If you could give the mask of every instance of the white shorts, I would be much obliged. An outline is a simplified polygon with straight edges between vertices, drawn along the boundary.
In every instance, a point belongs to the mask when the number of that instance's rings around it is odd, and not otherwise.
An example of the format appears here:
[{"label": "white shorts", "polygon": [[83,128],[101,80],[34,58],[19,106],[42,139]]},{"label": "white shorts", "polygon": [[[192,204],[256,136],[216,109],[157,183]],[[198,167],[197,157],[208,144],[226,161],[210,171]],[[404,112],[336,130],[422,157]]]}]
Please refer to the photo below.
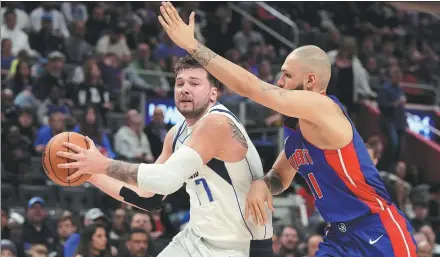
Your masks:
[{"label": "white shorts", "polygon": [[205,239],[203,239],[195,234],[192,229],[188,224],[183,230],[174,237],[172,241],[157,257],[225,257],[249,257],[250,243],[246,244],[237,245],[236,249],[226,249],[218,246],[213,243],[209,242]]}]

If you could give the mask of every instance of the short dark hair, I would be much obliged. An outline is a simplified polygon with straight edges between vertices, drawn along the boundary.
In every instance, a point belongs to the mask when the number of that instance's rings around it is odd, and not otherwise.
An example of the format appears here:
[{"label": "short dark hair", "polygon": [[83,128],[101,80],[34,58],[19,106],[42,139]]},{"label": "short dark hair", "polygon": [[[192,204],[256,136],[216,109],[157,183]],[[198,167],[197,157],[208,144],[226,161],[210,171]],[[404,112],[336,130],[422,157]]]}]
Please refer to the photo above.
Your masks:
[{"label": "short dark hair", "polygon": [[178,60],[175,65],[174,70],[175,75],[176,75],[180,72],[185,69],[195,69],[199,68],[201,69],[205,69],[207,73],[208,79],[212,86],[219,88],[219,81],[213,76],[195,59],[191,56],[189,55],[184,57],[183,57]]},{"label": "short dark hair", "polygon": [[133,228],[129,231],[128,238],[128,239],[132,239],[131,238],[133,234],[141,233],[147,235],[148,238],[148,232],[145,230],[141,228]]}]

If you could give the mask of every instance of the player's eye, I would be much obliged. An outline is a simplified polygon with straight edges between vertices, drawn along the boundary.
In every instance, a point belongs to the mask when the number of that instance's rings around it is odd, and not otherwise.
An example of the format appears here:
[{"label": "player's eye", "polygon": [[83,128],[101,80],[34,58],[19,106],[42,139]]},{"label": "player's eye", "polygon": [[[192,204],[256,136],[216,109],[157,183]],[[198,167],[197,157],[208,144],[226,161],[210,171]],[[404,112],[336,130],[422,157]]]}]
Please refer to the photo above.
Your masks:
[{"label": "player's eye", "polygon": [[286,77],[290,79],[292,76],[289,74],[285,74]]}]

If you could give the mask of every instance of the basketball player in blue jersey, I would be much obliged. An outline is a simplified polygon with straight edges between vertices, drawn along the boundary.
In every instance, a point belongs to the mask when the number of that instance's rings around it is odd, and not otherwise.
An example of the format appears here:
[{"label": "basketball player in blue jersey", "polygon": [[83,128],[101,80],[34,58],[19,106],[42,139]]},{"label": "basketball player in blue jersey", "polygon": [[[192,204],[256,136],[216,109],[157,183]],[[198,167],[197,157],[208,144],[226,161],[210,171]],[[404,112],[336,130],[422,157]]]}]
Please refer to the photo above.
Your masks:
[{"label": "basketball player in blue jersey", "polygon": [[190,221],[183,231],[179,233],[158,257],[225,257],[269,257],[273,256],[271,239],[273,232],[271,223],[260,226],[244,219],[246,198],[253,180],[264,175],[261,161],[256,149],[250,140],[244,128],[234,115],[224,106],[217,102],[218,81],[213,77],[192,57],[188,56],[179,60],[175,68],[176,79],[175,86],[175,102],[179,112],[186,118],[167,133],[162,153],[155,164],[131,164],[108,159],[101,155],[91,140],[87,138],[91,147],[88,151],[71,144],[65,144],[76,153],[59,152],[59,156],[76,160],[76,162],[59,166],[66,168],[79,168],[72,178],[84,173],[93,174],[89,182],[116,199],[146,210],[151,211],[160,205],[165,195],[174,193],[186,182],[186,190],[190,197]]},{"label": "basketball player in blue jersey", "polygon": [[360,136],[338,100],[333,96],[327,96],[326,91],[331,75],[331,66],[327,54],[317,46],[304,46],[296,49],[287,57],[282,67],[282,74],[277,86],[270,85],[242,68],[217,55],[194,38],[194,13],[191,13],[188,25],[183,22],[175,8],[168,2],[163,2],[160,11],[159,21],[173,42],[188,51],[210,73],[225,85],[240,95],[247,97],[288,117],[285,122],[292,129],[292,133],[286,140],[284,149],[269,172],[264,176],[254,181],[248,195],[246,212],[253,217],[256,223],[263,224],[268,221],[266,203],[273,209],[271,202],[272,195],[279,194],[290,185],[298,171],[306,180],[314,194],[316,205],[322,216],[331,226],[324,240],[316,254],[317,257],[329,256],[360,257],[416,257],[416,247],[411,234],[412,228],[402,212],[393,204]]}]

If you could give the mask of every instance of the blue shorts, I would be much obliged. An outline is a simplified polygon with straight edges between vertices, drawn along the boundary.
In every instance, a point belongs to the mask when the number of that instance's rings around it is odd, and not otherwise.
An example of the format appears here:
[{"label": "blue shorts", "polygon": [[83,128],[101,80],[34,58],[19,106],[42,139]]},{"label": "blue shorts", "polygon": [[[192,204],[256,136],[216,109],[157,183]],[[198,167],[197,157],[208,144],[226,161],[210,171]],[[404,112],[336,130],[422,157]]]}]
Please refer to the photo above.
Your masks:
[{"label": "blue shorts", "polygon": [[316,257],[417,257],[415,240],[412,236],[412,227],[402,212],[393,205],[378,213],[346,223],[332,223],[324,238],[324,242],[320,243],[318,251],[316,253]]}]

